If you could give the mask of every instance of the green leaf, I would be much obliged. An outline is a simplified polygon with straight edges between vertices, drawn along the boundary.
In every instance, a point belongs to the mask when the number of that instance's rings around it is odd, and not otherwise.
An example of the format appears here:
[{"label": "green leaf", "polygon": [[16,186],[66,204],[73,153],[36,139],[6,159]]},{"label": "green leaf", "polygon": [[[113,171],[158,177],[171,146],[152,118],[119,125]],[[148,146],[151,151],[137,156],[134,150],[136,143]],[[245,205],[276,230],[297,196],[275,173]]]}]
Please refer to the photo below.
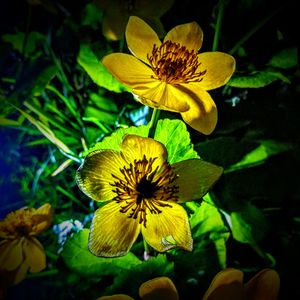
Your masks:
[{"label": "green leaf", "polygon": [[263,70],[261,71],[255,71],[251,73],[244,75],[239,74],[241,75],[236,74],[232,77],[228,83],[229,86],[239,88],[259,88],[264,87],[276,81],[277,80],[282,80],[283,82],[290,83],[290,80],[281,73],[281,72],[273,70]]},{"label": "green leaf", "polygon": [[68,239],[64,245],[63,250],[61,254],[63,259],[66,264],[71,270],[84,276],[97,276],[99,277],[107,275],[117,275],[123,270],[130,269],[140,264],[141,262],[133,253],[129,253],[123,257],[113,258],[104,258],[98,257],[92,254],[88,249],[88,243],[89,229],[84,229],[77,233],[73,234],[73,236]]},{"label": "green leaf", "polygon": [[113,92],[119,93],[129,91],[129,89],[121,84],[120,82],[116,80],[113,76],[104,66],[92,50],[89,44],[81,44],[79,54],[77,60],[79,64],[88,74],[91,78],[97,85],[106,89]]},{"label": "green leaf", "polygon": [[167,260],[166,255],[160,254],[156,257],[152,257],[146,261],[134,266],[130,270],[126,270],[120,273],[115,279],[113,285],[112,285],[106,289],[105,294],[109,295],[117,293],[122,293],[132,295],[138,298],[138,294],[137,294],[139,286],[144,282],[153,278],[163,276],[170,276],[174,271],[174,263]]},{"label": "green leaf", "polygon": [[[193,145],[191,143],[190,136],[185,124],[180,120],[176,120],[164,119],[158,121],[154,139],[164,144],[168,152],[168,161],[171,165],[176,162],[193,158],[199,158],[197,152],[193,149]],[[134,126],[126,128],[122,128],[117,130],[110,136],[104,138],[101,142],[97,143],[94,147],[89,150],[89,152],[100,149],[120,150],[120,145],[125,134],[135,134],[140,136],[147,137],[149,129],[149,125],[142,125],[140,126]]]},{"label": "green leaf", "polygon": [[291,47],[282,50],[274,55],[270,60],[268,64],[273,67],[285,69],[287,69],[295,67],[298,65],[298,54],[297,47]]},{"label": "green leaf", "polygon": [[283,143],[271,140],[263,140],[259,146],[247,154],[237,163],[232,165],[228,168],[226,169],[224,173],[226,173],[248,167],[255,166],[262,163],[268,158],[271,156],[287,151],[291,149],[291,145],[286,143]]},{"label": "green leaf", "polygon": [[246,243],[255,245],[258,242],[264,238],[269,228],[269,224],[267,220],[262,211],[257,208],[253,205],[247,202],[237,211],[230,212],[231,227],[233,238],[242,243]]}]

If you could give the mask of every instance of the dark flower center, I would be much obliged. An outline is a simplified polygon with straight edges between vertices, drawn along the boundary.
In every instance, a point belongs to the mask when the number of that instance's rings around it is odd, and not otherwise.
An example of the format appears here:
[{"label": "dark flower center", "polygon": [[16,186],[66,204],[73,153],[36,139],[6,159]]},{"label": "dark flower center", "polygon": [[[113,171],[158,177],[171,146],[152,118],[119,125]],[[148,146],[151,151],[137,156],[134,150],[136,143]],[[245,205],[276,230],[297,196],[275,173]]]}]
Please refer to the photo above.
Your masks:
[{"label": "dark flower center", "polygon": [[151,55],[148,54],[147,57],[154,73],[157,79],[164,81],[171,84],[176,84],[192,82],[200,82],[205,74],[206,70],[199,72],[198,67],[202,64],[198,60],[197,53],[193,50],[189,51],[186,47],[174,42],[166,41],[159,48],[154,44]]},{"label": "dark flower center", "polygon": [[112,177],[116,180],[111,185],[115,187],[116,196],[114,200],[120,203],[120,213],[127,213],[129,218],[138,219],[140,224],[142,223],[146,228],[146,216],[148,213],[155,214],[161,213],[163,207],[172,207],[171,204],[178,201],[177,195],[179,188],[173,183],[177,176],[174,172],[173,168],[166,162],[159,166],[153,169],[153,164],[157,158],[151,158],[147,159],[145,155],[142,160],[136,160],[127,167],[125,166],[119,170],[123,175],[121,179],[112,173]]}]

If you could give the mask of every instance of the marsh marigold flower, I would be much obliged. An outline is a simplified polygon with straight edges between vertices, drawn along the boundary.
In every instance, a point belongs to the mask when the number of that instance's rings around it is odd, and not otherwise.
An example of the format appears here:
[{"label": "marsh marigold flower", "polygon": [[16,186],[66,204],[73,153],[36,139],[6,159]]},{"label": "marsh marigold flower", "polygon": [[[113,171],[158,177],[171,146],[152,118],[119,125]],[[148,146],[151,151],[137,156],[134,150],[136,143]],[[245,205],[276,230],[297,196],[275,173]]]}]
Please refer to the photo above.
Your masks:
[{"label": "marsh marigold flower", "polygon": [[217,108],[208,91],[225,85],[232,75],[235,69],[235,59],[226,53],[218,52],[205,52],[198,54],[198,50],[202,47],[203,32],[196,22],[179,25],[169,31],[162,42],[154,30],[139,17],[131,16],[126,27],[126,39],[128,47],[133,55],[122,53],[115,53],[105,56],[102,61],[106,68],[121,82],[130,88],[140,102],[151,107],[180,113],[184,121],[196,130],[204,134],[210,134],[214,129],[217,123]]},{"label": "marsh marigold flower", "polygon": [[2,239],[0,243],[0,272],[7,273],[12,279],[12,283],[17,283],[24,279],[28,271],[33,272],[38,272],[46,267],[46,258],[44,249],[42,245],[36,237],[38,235],[50,226],[52,219],[52,212],[51,205],[47,203],[37,209],[33,208],[23,208],[10,213],[4,218],[6,219],[0,221],[0,238]]},{"label": "marsh marigold flower", "polygon": [[[244,285],[243,282],[243,274],[240,270],[229,268],[219,272],[214,278],[209,288],[201,300],[276,300],[278,295],[280,282],[278,273],[274,270],[266,268],[259,272]],[[139,289],[139,295],[142,300],[179,300],[179,295],[177,290],[171,279],[167,277],[158,277],[147,281],[142,284]],[[99,300],[135,300],[131,297],[124,294],[117,294],[119,295],[105,296],[96,299]],[[191,299],[201,299],[201,296],[194,295]]]},{"label": "marsh marigold flower", "polygon": [[115,41],[122,39],[124,37],[126,25],[130,16],[135,15],[140,17],[146,21],[161,35],[164,33],[164,29],[160,19],[168,10],[172,7],[174,0],[134,0],[136,1],[128,0],[94,0],[94,3],[103,11],[102,30],[103,34],[108,40]]},{"label": "marsh marigold flower", "polygon": [[89,250],[97,256],[112,257],[124,255],[128,252],[141,232],[145,241],[153,248],[159,252],[163,252],[176,247],[191,251],[193,243],[187,213],[179,203],[201,198],[219,177],[224,169],[199,159],[191,159],[175,163],[171,166],[168,162],[167,150],[163,144],[150,138],[141,137],[136,135],[125,135],[121,144],[121,151],[107,150],[95,150],[87,156],[77,172],[77,181],[80,188],[85,194],[97,201],[108,201],[108,203],[96,210],[91,225],[89,240]]}]

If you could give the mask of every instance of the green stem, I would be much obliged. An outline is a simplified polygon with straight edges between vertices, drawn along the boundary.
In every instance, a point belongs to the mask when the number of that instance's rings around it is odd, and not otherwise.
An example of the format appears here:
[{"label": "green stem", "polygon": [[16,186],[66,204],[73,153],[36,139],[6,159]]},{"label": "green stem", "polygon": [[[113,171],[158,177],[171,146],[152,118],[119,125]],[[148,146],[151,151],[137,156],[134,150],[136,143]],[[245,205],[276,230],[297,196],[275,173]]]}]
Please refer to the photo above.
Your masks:
[{"label": "green stem", "polygon": [[57,269],[52,269],[52,270],[36,273],[32,273],[27,275],[28,278],[33,278],[40,277],[51,276],[55,275],[59,273],[59,270]]},{"label": "green stem", "polygon": [[282,7],[278,8],[272,12],[267,16],[264,18],[259,22],[244,35],[234,46],[229,52],[229,54],[233,55],[249,38],[261,28],[275,15],[280,11]]},{"label": "green stem", "polygon": [[218,47],[219,39],[221,28],[223,17],[224,13],[225,5],[226,0],[219,0],[218,7],[218,12],[217,21],[215,27],[215,31],[214,38],[213,42],[212,51],[217,51]]},{"label": "green stem", "polygon": [[156,128],[157,124],[159,118],[160,110],[159,110],[155,108],[154,107],[152,114],[151,119],[149,123],[149,130],[148,137],[150,138],[154,138]]}]

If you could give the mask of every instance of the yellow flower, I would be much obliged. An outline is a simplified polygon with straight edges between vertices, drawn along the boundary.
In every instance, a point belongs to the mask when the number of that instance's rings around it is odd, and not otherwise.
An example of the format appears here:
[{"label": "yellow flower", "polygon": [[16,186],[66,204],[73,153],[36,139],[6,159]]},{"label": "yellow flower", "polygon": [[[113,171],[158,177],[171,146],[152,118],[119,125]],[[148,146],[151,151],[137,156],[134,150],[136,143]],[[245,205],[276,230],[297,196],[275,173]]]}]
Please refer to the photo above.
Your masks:
[{"label": "yellow flower", "polygon": [[276,300],[278,295],[280,285],[280,281],[278,273],[272,269],[266,268],[262,270],[253,276],[247,283],[243,284],[243,272],[239,270],[232,268],[228,268],[219,272],[213,279],[211,284],[204,296],[202,300],[233,300],[231,299],[240,300]]},{"label": "yellow flower", "polygon": [[121,144],[121,151],[107,150],[97,150],[90,153],[77,171],[77,182],[81,190],[87,195],[97,201],[106,201],[110,202],[95,211],[91,226],[89,240],[89,249],[95,255],[105,257],[113,257],[125,255],[130,249],[140,233],[148,244],[158,252],[162,252],[177,247],[190,251],[192,250],[192,238],[187,213],[179,203],[201,198],[219,177],[222,173],[222,168],[199,159],[191,159],[175,163],[171,167],[168,162],[167,151],[163,144],[150,138],[141,137],[136,135],[125,135]]},{"label": "yellow flower", "polygon": [[151,107],[180,113],[184,121],[196,130],[204,134],[210,134],[214,129],[217,123],[217,108],[208,91],[217,88],[226,84],[235,70],[235,59],[230,55],[220,52],[205,52],[198,54],[198,50],[202,47],[203,33],[198,24],[194,22],[178,25],[169,31],[162,42],[152,28],[141,19],[135,16],[131,16],[128,22],[126,30],[126,38],[128,47],[133,55],[121,53],[115,53],[105,56],[102,61],[106,68],[121,82],[130,88],[140,102]]},{"label": "yellow flower", "polygon": [[124,0],[94,0],[94,3],[103,11],[102,30],[104,36],[109,40],[115,41],[120,40],[124,36],[126,25],[130,16],[135,15],[140,17],[148,22],[161,34],[164,33],[164,29],[160,19],[168,10],[172,7],[174,0],[138,0],[134,1]]},{"label": "yellow flower", "polygon": [[[243,273],[237,269],[229,268],[218,273],[214,278],[209,288],[202,299],[203,300],[276,300],[278,295],[280,284],[279,274],[274,270],[266,268],[259,272],[244,285],[243,284]],[[169,277],[157,277],[142,284],[139,289],[139,295],[142,300],[178,300],[179,296],[176,287]],[[127,295],[119,294],[118,295],[104,296],[97,299],[98,300],[135,300]],[[192,298],[201,299],[196,296]]]},{"label": "yellow flower", "polygon": [[[177,290],[174,284],[170,278],[166,277],[158,277],[147,281],[142,284],[139,289],[139,295],[142,300],[178,300],[179,298]],[[96,300],[134,300],[134,298],[124,294],[117,294],[110,296],[102,296]]]},{"label": "yellow flower", "polygon": [[47,203],[37,209],[31,208],[24,208],[10,213],[4,218],[6,219],[0,221],[0,238],[2,239],[0,243],[0,271],[9,274],[12,279],[12,283],[17,283],[24,279],[28,271],[33,272],[38,272],[46,267],[46,258],[43,246],[42,245],[35,236],[39,234],[50,226],[52,218],[52,212],[51,205]]}]

